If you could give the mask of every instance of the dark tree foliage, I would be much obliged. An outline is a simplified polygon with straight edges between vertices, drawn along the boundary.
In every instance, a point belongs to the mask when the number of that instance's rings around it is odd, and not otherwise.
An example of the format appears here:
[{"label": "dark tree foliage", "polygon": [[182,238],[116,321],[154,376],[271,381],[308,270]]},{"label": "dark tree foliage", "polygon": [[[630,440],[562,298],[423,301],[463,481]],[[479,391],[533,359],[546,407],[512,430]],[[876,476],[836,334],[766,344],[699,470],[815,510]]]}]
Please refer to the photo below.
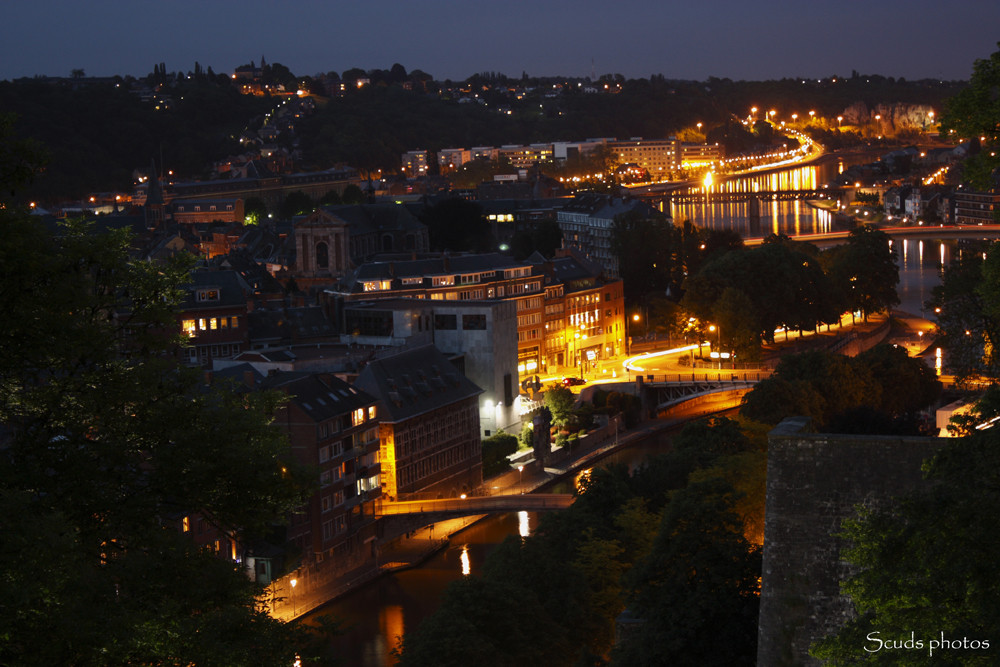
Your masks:
[{"label": "dark tree foliage", "polygon": [[468,251],[485,252],[495,249],[495,243],[480,205],[460,198],[450,198],[424,209],[420,216],[421,221],[427,226],[431,248],[435,250]]},{"label": "dark tree foliage", "polygon": [[315,210],[316,203],[306,194],[301,189],[288,194],[279,209],[279,215],[282,219],[289,220],[295,216],[307,214]]},{"label": "dark tree foliage", "polygon": [[55,235],[14,205],[0,205],[0,303],[8,319],[0,330],[0,545],[6,565],[0,584],[0,663],[24,665],[235,664],[288,665],[305,646],[303,633],[270,618],[256,600],[259,590],[241,567],[200,548],[178,527],[182,516],[198,515],[224,535],[245,544],[266,537],[304,497],[285,438],[270,420],[279,398],[270,393],[241,393],[227,387],[204,387],[199,374],[178,368],[171,358],[177,344],[175,311],[191,264],[179,255],[163,265],[129,259],[130,238],[123,232],[97,234],[81,223],[69,223]]},{"label": "dark tree foliage", "polygon": [[510,464],[506,457],[516,452],[518,448],[518,438],[501,430],[495,434],[482,440],[483,478],[493,477],[510,469]]},{"label": "dark tree foliage", "polygon": [[851,310],[861,312],[866,322],[870,314],[888,310],[900,302],[896,289],[899,279],[895,248],[890,245],[888,235],[871,224],[867,224],[850,231],[847,244],[831,249],[830,272],[835,287],[843,297]]},{"label": "dark tree foliage", "polygon": [[973,187],[982,191],[994,190],[997,186],[996,171],[1000,165],[1000,98],[1000,49],[986,59],[976,59],[968,86],[947,101],[940,123],[942,133],[959,141],[970,141],[973,147],[972,154],[963,166],[963,176]]},{"label": "dark tree foliage", "polygon": [[[744,619],[733,613],[747,602],[736,580],[743,561],[751,568],[748,581],[754,587],[760,574],[758,548],[740,542],[740,514],[761,512],[743,501],[720,479],[730,479],[742,488],[763,483],[761,467],[739,458],[760,454],[728,419],[699,424],[684,435],[685,450],[653,458],[631,473],[625,465],[598,466],[581,482],[575,503],[566,511],[544,515],[535,533],[529,538],[510,537],[489,556],[480,579],[472,575],[447,592],[442,609],[403,640],[402,665],[467,664],[471,659],[491,664],[536,664],[554,667],[607,664],[615,639],[615,620],[625,607],[626,595],[645,600],[659,595],[659,572],[688,570],[698,572],[686,590],[671,586],[681,608],[690,603],[694,613],[669,636],[658,630],[644,638],[644,647],[658,655],[682,642],[709,635],[723,621],[731,626],[722,633],[728,644],[703,646],[698,653],[741,664],[754,659],[755,631],[744,644],[746,626],[756,624],[756,614],[747,606]],[[699,488],[713,490],[672,497],[694,473],[705,473]],[[694,451],[700,438],[710,443],[706,454]],[[627,579],[633,585],[626,591],[626,574],[634,567],[642,572]],[[663,512],[671,513],[671,522],[662,521]],[[731,566],[720,565],[723,558],[731,558]],[[755,491],[755,503],[763,494]],[[706,461],[712,468],[699,468]]]},{"label": "dark tree foliage", "polygon": [[611,248],[618,261],[619,272],[624,284],[626,302],[641,303],[650,295],[664,295],[672,281],[680,256],[680,237],[671,221],[661,213],[651,210],[647,215],[635,209],[615,217],[611,234]]},{"label": "dark tree foliage", "polygon": [[810,416],[820,431],[857,433],[863,422],[882,432],[915,434],[917,428],[916,415],[936,402],[942,387],[931,370],[920,359],[910,358],[904,350],[887,345],[879,345],[853,359],[822,351],[814,351],[783,357],[772,376],[760,382],[744,398],[740,413],[747,418],[775,425],[787,416]]},{"label": "dark tree foliage", "polygon": [[[997,665],[998,648],[994,632],[1000,625],[1000,583],[993,567],[1000,555],[1000,538],[996,529],[995,509],[1000,501],[1000,435],[995,426],[958,440],[935,456],[926,467],[926,484],[890,507],[862,510],[856,518],[845,522],[843,534],[850,544],[845,557],[854,571],[842,584],[842,590],[852,598],[857,615],[835,634],[814,645],[813,653],[831,667],[860,664],[859,654],[865,653],[865,665]],[[875,641],[903,641],[912,637],[923,641],[922,647],[912,650],[875,650],[882,646]],[[980,643],[959,648],[930,647],[930,640],[940,640],[943,635],[946,640],[990,642],[986,648]]]},{"label": "dark tree foliage", "polygon": [[997,295],[1000,287],[1000,245],[993,243],[983,251],[977,249],[960,253],[944,271],[941,284],[934,288],[929,306],[934,309],[936,322],[942,336],[941,342],[948,352],[945,358],[946,369],[955,376],[959,383],[979,377],[995,378],[1000,376],[1000,356],[997,352],[1000,341],[1000,299]]},{"label": "dark tree foliage", "polygon": [[188,178],[201,177],[212,162],[242,151],[237,139],[249,120],[264,113],[274,104],[265,98],[243,95],[227,80],[223,85],[205,78],[177,80],[173,77],[161,92],[173,101],[168,108],[143,101],[124,83],[118,85],[91,83],[74,87],[33,80],[0,81],[0,109],[17,116],[19,133],[46,146],[51,157],[46,168],[46,176],[24,191],[24,196],[40,200],[81,196],[94,191],[130,190],[133,184],[132,169],[148,167],[151,159],[163,160],[163,167]]},{"label": "dark tree foliage", "polygon": [[[812,329],[821,323],[836,321],[839,313],[830,283],[821,268],[811,245],[792,242],[785,237],[772,236],[757,248],[733,249],[706,262],[686,283],[681,305],[703,321],[722,321],[721,335],[724,346],[747,350],[759,347],[765,341],[773,342],[775,330],[781,327]],[[757,328],[753,333],[747,329],[749,323]]]},{"label": "dark tree foliage", "polygon": [[756,660],[757,620],[761,569],[761,550],[744,539],[742,522],[733,509],[735,500],[732,488],[718,480],[692,484],[672,498],[650,553],[626,576],[628,611],[641,622],[612,653],[612,664],[645,666],[666,665],[754,665]]}]

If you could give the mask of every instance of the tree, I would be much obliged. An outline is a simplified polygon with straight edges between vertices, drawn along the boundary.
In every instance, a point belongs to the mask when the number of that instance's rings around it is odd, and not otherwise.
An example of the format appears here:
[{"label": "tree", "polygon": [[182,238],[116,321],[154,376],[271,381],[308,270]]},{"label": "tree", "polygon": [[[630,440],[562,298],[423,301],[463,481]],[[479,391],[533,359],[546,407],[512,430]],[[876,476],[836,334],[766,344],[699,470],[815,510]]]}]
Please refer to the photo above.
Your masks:
[{"label": "tree", "polygon": [[1000,97],[996,94],[1000,83],[1000,51],[996,51],[987,59],[976,59],[968,86],[946,102],[944,112],[940,119],[940,129],[945,135],[962,141],[969,140],[973,147],[973,154],[965,161],[963,177],[977,189],[983,191],[991,190],[996,187],[995,176],[996,170],[1000,165],[1000,155],[997,130],[1000,125]]},{"label": "tree", "polygon": [[510,469],[509,462],[506,457],[516,452],[518,448],[518,438],[501,430],[495,434],[482,440],[483,477],[487,478],[495,476]]},{"label": "tree", "polygon": [[928,305],[934,309],[937,325],[942,333],[942,344],[947,349],[946,366],[959,383],[978,377],[997,377],[1000,372],[1000,356],[996,351],[1000,342],[1000,310],[997,306],[995,292],[1000,286],[1000,245],[992,244],[983,252],[961,253],[943,272],[941,284],[933,289],[932,298]]},{"label": "tree", "polygon": [[831,270],[835,283],[845,298],[852,311],[860,311],[866,323],[869,315],[886,310],[900,303],[896,287],[899,281],[898,267],[895,250],[890,244],[888,235],[871,224],[866,224],[851,231],[846,245],[835,249]]},{"label": "tree", "polygon": [[261,199],[257,197],[249,197],[244,204],[244,211],[245,215],[244,222],[249,225],[256,225],[266,221],[268,214],[268,210],[265,202]]},{"label": "tree", "polygon": [[611,233],[611,249],[618,261],[619,273],[625,286],[626,300],[630,303],[641,303],[651,294],[664,295],[671,281],[677,251],[676,244],[677,237],[674,227],[667,218],[655,210],[645,211],[634,209],[615,217]]},{"label": "tree", "polygon": [[315,203],[307,194],[300,190],[297,190],[288,194],[280,206],[279,213],[282,219],[288,220],[296,216],[309,213],[315,209]]},{"label": "tree", "polygon": [[368,200],[361,188],[354,184],[347,185],[341,195],[342,204],[355,205],[363,204]]},{"label": "tree", "polygon": [[0,305],[9,319],[0,332],[0,452],[0,551],[8,561],[0,585],[0,662],[7,664],[291,664],[303,633],[270,618],[257,603],[258,589],[240,566],[202,549],[180,527],[183,517],[201,516],[230,540],[243,545],[267,537],[304,496],[284,435],[270,420],[279,399],[268,393],[241,393],[229,388],[203,386],[199,372],[178,368],[171,356],[177,345],[175,312],[190,263],[180,255],[162,265],[129,259],[130,240],[126,232],[96,234],[83,223],[70,223],[54,235],[17,207],[0,205]]},{"label": "tree", "polygon": [[731,487],[717,480],[692,484],[676,494],[669,504],[650,554],[627,575],[628,608],[633,616],[641,620],[641,626],[613,650],[612,665],[755,665],[756,656],[757,616],[761,567],[761,550],[744,539],[742,522],[733,510],[735,499]]},{"label": "tree", "polygon": [[556,386],[546,391],[544,395],[544,406],[550,410],[552,414],[553,424],[562,427],[568,424],[572,417],[573,407],[577,398],[570,389],[560,386]]},{"label": "tree", "polygon": [[[858,664],[860,648],[867,648],[865,665],[926,665],[929,660],[944,665],[991,665],[996,663],[995,629],[1000,626],[1000,581],[995,577],[994,564],[1000,555],[1000,545],[994,511],[1000,501],[1000,434],[995,427],[961,439],[939,452],[927,465],[925,484],[892,506],[862,510],[856,518],[843,522],[843,536],[850,545],[843,556],[853,566],[851,575],[842,582],[842,590],[851,597],[857,615],[833,635],[815,644],[813,653],[831,667]],[[914,650],[894,650],[884,643],[917,639],[923,643]],[[929,641],[942,639],[957,642],[949,648]]]},{"label": "tree", "polygon": [[427,225],[430,244],[434,250],[473,251],[483,252],[493,250],[495,246],[481,206],[473,202],[458,198],[451,198],[426,208],[420,217],[422,222]]}]

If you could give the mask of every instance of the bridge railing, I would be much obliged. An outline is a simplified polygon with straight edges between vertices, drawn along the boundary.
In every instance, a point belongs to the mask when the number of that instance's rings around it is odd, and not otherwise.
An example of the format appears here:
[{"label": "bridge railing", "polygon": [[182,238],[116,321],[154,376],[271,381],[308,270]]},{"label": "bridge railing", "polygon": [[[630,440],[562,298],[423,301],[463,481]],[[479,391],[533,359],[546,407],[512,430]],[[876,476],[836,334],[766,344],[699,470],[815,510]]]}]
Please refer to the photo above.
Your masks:
[{"label": "bridge railing", "polygon": [[710,383],[714,384],[758,382],[770,376],[772,372],[770,369],[762,369],[754,371],[746,371],[721,369],[721,371],[659,374],[640,374],[645,383],[668,383],[673,384]]}]

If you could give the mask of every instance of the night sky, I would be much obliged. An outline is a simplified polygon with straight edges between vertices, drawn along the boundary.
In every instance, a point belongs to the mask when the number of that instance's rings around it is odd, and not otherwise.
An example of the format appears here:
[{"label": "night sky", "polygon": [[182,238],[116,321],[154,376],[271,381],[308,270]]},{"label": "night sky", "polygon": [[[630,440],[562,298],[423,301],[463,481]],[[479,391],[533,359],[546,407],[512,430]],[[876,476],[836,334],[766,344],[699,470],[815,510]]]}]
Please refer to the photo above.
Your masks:
[{"label": "night sky", "polygon": [[225,74],[250,60],[282,63],[298,76],[351,69],[388,69],[395,63],[429,73],[437,79],[463,80],[476,72],[494,71],[513,76],[586,76],[618,72],[632,79],[661,73],[668,78],[704,80],[711,76],[741,80],[848,76],[853,72],[908,78],[969,79],[973,62],[1000,49],[1000,0],[898,0],[784,1],[554,0],[384,0],[376,2],[209,0],[167,2],[100,0],[5,0],[0,11],[0,80],[36,75],[69,76],[72,69],[83,69],[88,76],[126,75],[143,76],[163,61],[168,71],[192,71],[195,62]]}]

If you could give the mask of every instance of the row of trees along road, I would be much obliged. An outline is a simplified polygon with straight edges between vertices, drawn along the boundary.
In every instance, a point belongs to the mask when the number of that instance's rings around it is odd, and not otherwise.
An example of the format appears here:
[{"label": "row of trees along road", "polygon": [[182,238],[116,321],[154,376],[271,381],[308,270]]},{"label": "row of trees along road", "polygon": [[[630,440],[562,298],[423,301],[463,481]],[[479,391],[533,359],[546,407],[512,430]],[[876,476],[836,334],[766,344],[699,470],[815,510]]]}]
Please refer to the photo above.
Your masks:
[{"label": "row of trees along road", "polygon": [[[869,224],[852,230],[846,243],[822,252],[812,244],[793,241],[786,236],[771,235],[759,246],[750,248],[733,232],[703,232],[686,222],[675,226],[662,217],[631,213],[617,217],[613,230],[613,248],[618,258],[630,308],[645,310],[651,327],[682,336],[687,331],[704,340],[708,323],[718,324],[723,348],[735,351],[740,359],[751,361],[758,358],[763,343],[774,341],[776,329],[813,330],[821,325],[838,323],[843,312],[859,312],[866,321],[869,315],[899,304],[896,286],[899,280],[895,254],[887,235]],[[697,321],[691,332],[691,316]]]}]

